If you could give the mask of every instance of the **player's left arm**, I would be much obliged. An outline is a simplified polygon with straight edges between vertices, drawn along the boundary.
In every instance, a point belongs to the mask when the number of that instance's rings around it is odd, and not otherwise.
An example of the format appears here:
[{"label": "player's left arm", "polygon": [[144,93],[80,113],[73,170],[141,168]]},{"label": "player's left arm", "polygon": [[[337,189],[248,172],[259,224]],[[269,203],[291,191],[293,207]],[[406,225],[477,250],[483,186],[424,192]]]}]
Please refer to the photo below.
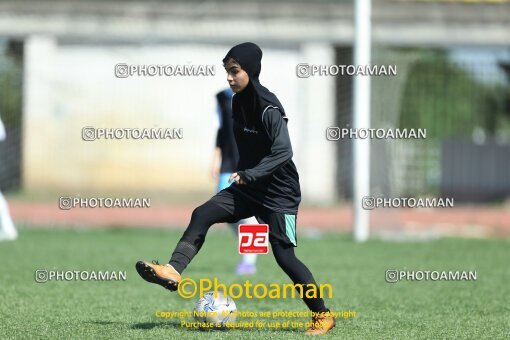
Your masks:
[{"label": "player's left arm", "polygon": [[288,162],[292,158],[293,154],[289,135],[286,123],[279,110],[272,108],[267,109],[262,118],[264,126],[272,142],[270,154],[265,157],[253,168],[237,172],[243,183],[249,183],[266,178],[271,175],[277,170]]}]

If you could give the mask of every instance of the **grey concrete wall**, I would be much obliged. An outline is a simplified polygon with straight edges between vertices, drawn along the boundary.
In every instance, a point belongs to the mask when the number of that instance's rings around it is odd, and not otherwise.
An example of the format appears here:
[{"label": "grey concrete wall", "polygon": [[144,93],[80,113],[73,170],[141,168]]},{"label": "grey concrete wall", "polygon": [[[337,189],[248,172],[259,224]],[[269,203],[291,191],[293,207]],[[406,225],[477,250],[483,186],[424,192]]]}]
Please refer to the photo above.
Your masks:
[{"label": "grey concrete wall", "polygon": [[[211,43],[253,40],[284,44],[299,44],[305,41],[318,41],[342,44],[352,42],[353,35],[352,6],[350,2],[266,2],[262,4],[255,2],[209,2],[205,3],[181,2],[104,1],[100,2],[76,1],[2,1],[0,5],[0,35],[21,38],[34,34],[47,34],[70,40],[83,40],[125,42],[201,41]],[[373,38],[375,44],[414,46],[490,45],[495,46],[510,46],[510,3],[432,3],[377,0],[373,2]]]}]

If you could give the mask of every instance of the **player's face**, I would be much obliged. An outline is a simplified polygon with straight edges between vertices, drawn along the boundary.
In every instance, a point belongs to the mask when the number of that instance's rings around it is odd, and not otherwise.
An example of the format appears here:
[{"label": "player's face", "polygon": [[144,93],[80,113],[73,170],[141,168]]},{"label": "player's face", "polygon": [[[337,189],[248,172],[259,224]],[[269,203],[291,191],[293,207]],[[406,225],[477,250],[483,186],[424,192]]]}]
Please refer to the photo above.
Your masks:
[{"label": "player's face", "polygon": [[241,92],[245,89],[249,82],[249,77],[247,73],[241,68],[239,64],[231,61],[224,66],[227,72],[227,80],[233,92],[237,93]]}]

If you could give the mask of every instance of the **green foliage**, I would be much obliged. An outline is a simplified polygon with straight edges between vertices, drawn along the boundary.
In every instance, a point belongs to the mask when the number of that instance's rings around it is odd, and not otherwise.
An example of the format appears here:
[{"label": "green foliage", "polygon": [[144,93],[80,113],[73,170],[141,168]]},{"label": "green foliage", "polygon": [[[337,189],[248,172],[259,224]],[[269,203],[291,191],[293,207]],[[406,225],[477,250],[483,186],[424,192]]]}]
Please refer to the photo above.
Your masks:
[{"label": "green foliage", "polygon": [[7,127],[18,126],[21,119],[22,105],[22,63],[20,59],[12,54],[9,54],[5,49],[0,46],[0,115],[4,123]]},{"label": "green foliage", "polygon": [[[450,61],[444,53],[434,53],[428,52],[413,65],[406,83],[401,110],[400,128],[426,128],[428,137],[441,138],[455,136],[471,136],[474,127],[481,127],[489,134],[494,134],[502,122],[508,119],[505,106],[505,101],[510,87],[495,83],[483,83],[474,78],[465,68]],[[476,70],[477,65],[468,65]]]}]

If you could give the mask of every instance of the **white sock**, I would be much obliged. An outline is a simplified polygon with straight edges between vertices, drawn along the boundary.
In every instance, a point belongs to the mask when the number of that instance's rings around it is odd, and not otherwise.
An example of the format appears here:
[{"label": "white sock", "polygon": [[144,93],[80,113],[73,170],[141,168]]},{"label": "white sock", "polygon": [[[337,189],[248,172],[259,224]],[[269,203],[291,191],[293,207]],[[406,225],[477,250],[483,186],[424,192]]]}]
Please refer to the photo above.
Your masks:
[{"label": "white sock", "polygon": [[7,203],[2,193],[0,191],[0,231],[5,238],[12,239],[17,239],[17,231],[11,218],[10,215]]},{"label": "white sock", "polygon": [[[242,258],[242,262],[250,265],[254,265],[256,264],[257,256],[256,254],[243,254]],[[249,217],[251,218],[244,219],[239,221],[238,224],[259,224],[256,218],[254,217]]]},{"label": "white sock", "polygon": [[256,263],[257,258],[257,254],[243,254],[242,258],[242,262],[251,265],[255,265]]}]

